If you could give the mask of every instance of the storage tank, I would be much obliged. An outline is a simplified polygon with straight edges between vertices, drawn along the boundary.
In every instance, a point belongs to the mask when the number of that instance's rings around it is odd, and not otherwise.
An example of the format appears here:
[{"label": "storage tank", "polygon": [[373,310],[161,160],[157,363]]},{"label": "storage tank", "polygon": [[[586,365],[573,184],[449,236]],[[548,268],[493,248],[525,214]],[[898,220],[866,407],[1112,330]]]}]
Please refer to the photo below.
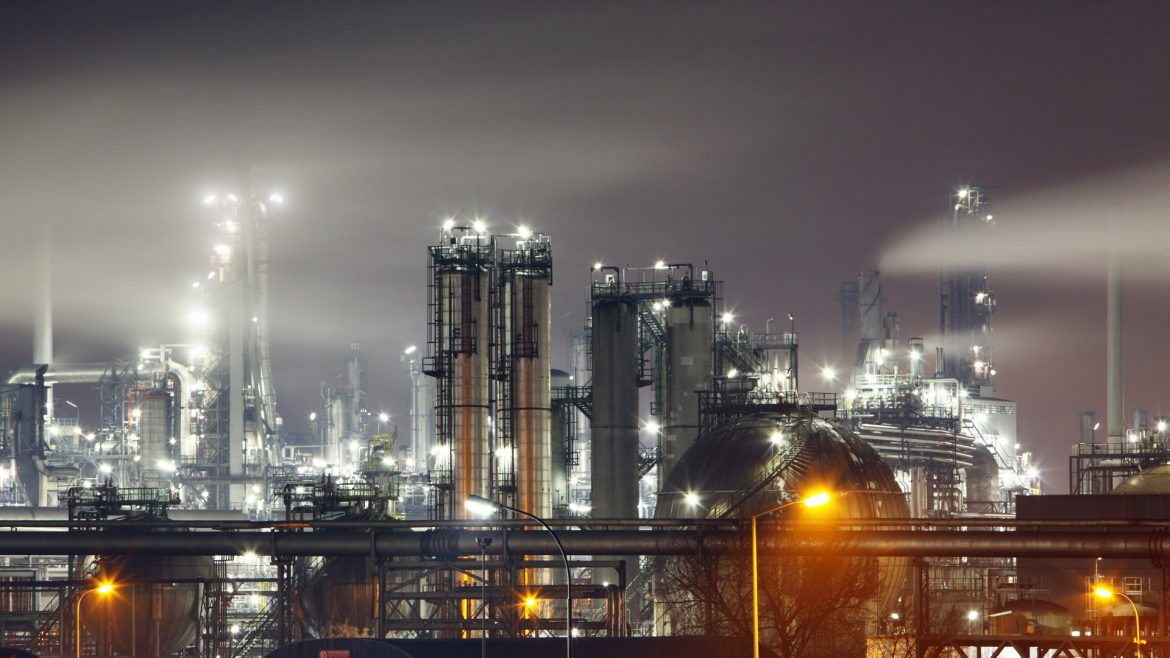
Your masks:
[{"label": "storage tank", "polygon": [[200,601],[200,581],[215,577],[212,558],[205,556],[111,556],[98,559],[98,581],[115,583],[115,591],[108,595],[88,595],[81,602],[81,619],[88,632],[95,635],[108,628],[110,642],[115,654],[130,656],[171,656],[180,654],[195,641]]},{"label": "storage tank", "polygon": [[314,577],[309,586],[298,593],[297,601],[303,614],[305,632],[312,638],[347,637],[374,637],[376,633],[377,607],[377,570],[372,561],[364,558],[331,558],[326,562],[319,575]]},{"label": "storage tank", "polygon": [[171,471],[166,465],[172,462],[172,453],[170,444],[172,423],[169,418],[169,397],[165,390],[153,389],[138,396],[135,405],[138,417],[139,452],[141,459],[143,478],[143,485],[154,487],[168,486]]},{"label": "storage tank", "polygon": [[998,635],[1069,635],[1072,629],[1073,614],[1065,607],[1050,601],[1036,599],[1008,601],[988,614],[988,632]]},{"label": "storage tank", "polygon": [[[908,512],[906,500],[887,464],[858,435],[835,423],[810,414],[750,413],[731,420],[702,435],[668,475],[665,487],[659,493],[656,518],[748,518],[819,491],[838,492],[828,505],[813,510],[798,504],[777,511],[767,518],[794,522],[814,515],[818,518],[904,518]],[[833,628],[860,627],[865,619],[883,619],[896,608],[910,569],[908,561],[901,558],[831,558],[784,558],[762,554],[760,588],[765,630],[777,628],[776,608],[833,611],[786,622],[809,625],[822,624],[808,655],[841,655],[860,648],[849,644],[864,640],[850,635],[835,636]],[[670,619],[669,625],[675,634],[712,628],[740,628],[751,623],[751,598],[743,583],[751,583],[750,560],[740,557],[718,562],[680,563],[690,558],[659,559],[656,580],[674,594],[659,595],[657,614]],[[708,573],[704,582],[691,585],[706,588],[705,599],[719,602],[714,606],[697,604],[680,584],[695,573]],[[849,596],[859,598],[867,609],[863,615],[856,604],[833,609],[831,597],[851,586]],[[766,644],[779,641],[773,630],[766,630],[761,640]],[[775,532],[777,527],[764,525],[762,532]]]}]

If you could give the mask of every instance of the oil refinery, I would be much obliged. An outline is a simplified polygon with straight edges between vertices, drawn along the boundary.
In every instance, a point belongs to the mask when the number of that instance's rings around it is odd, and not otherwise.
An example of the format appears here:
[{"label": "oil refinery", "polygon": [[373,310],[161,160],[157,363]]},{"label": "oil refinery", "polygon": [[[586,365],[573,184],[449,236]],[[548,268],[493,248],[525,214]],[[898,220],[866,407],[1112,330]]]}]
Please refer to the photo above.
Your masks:
[{"label": "oil refinery", "polygon": [[[998,303],[985,268],[940,271],[938,344],[902,335],[898,313],[884,312],[881,274],[866,270],[839,288],[843,339],[854,356],[849,374],[801,372],[795,319],[754,332],[726,306],[726,285],[707,264],[652,262],[639,267],[596,263],[589,272],[557,277],[587,287],[588,318],[574,328],[567,363],[553,358],[553,237],[526,228],[495,234],[480,220],[447,220],[425,252],[428,301],[418,329],[426,340],[403,349],[397,368],[411,390],[409,424],[403,433],[368,400],[367,350],[355,342],[334,377],[324,380],[308,436],[285,435],[269,355],[268,226],[282,199],[240,193],[204,199],[212,220],[206,277],[191,284],[190,335],[98,363],[62,363],[53,358],[50,296],[39,310],[32,364],[12,368],[2,392],[3,508],[0,625],[4,645],[48,656],[263,656],[303,644],[370,655],[466,655],[490,647],[516,655],[572,654],[671,650],[720,638],[775,655],[923,655],[931,647],[1047,647],[1058,640],[1092,656],[1136,633],[1121,612],[1084,597],[1085,582],[1139,598],[1153,647],[1164,626],[1165,577],[1160,540],[1108,532],[1086,537],[1076,519],[1156,518],[1167,483],[1166,420],[1136,413],[1133,425],[1097,444],[1094,416],[1084,414],[1082,442],[1073,446],[1070,496],[1046,496],[1017,425],[1017,403],[997,397],[992,318]],[[957,188],[945,231],[995,231],[988,195],[980,187]],[[96,393],[100,422],[83,428],[69,390]],[[816,491],[832,501],[824,513],[795,505]],[[380,653],[353,641],[375,639],[406,653]],[[1121,516],[1112,500],[1131,500]]]}]

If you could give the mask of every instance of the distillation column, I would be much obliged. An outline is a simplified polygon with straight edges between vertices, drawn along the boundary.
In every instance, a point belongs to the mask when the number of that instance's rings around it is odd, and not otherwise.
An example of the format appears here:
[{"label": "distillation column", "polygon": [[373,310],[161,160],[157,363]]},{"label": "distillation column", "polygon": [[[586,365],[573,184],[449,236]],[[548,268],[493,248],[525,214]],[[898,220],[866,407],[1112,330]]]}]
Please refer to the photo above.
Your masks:
[{"label": "distillation column", "polygon": [[[498,471],[503,476],[511,467],[514,478],[514,506],[540,517],[551,516],[551,298],[552,270],[551,243],[546,235],[526,233],[516,243],[516,250],[499,250],[501,314],[501,355],[497,374],[501,384],[496,458]],[[508,496],[507,479],[501,479],[501,495]]]},{"label": "distillation column", "polygon": [[700,426],[698,397],[696,391],[708,388],[713,366],[713,338],[714,308],[708,299],[701,298],[681,297],[672,301],[665,311],[666,329],[665,380],[662,419],[663,440],[661,462],[659,468],[659,483],[664,482],[675,465],[698,438]]},{"label": "distillation column", "polygon": [[[612,267],[613,273],[606,270],[604,283],[594,281],[592,288],[592,369],[593,413],[591,430],[592,458],[592,517],[597,518],[638,518],[638,458],[639,452],[638,421],[638,320],[636,302],[622,295],[620,274]],[[636,558],[627,557],[626,578],[637,569]],[[613,574],[598,573],[594,574],[595,581],[617,581]]]},{"label": "distillation column", "polygon": [[438,518],[468,518],[465,503],[468,494],[490,497],[489,454],[490,384],[489,380],[490,326],[490,304],[493,256],[493,242],[491,237],[465,227],[452,227],[443,229],[442,244],[430,248],[432,276],[431,323],[428,343],[431,353],[424,366],[424,372],[436,377],[436,446],[431,476],[436,491],[434,515]]}]

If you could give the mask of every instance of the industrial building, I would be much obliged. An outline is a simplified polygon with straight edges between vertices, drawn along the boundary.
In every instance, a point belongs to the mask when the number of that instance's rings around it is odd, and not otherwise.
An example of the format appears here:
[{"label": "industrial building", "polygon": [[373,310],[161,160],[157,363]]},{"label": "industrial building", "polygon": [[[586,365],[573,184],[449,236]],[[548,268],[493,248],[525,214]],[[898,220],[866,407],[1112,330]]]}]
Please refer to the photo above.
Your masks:
[{"label": "industrial building", "polygon": [[[641,528],[741,537],[744,524],[817,488],[843,494],[832,519],[1010,522],[1022,495],[1038,494],[1038,479],[1016,434],[1016,404],[995,395],[991,320],[996,304],[986,271],[943,271],[939,297],[941,345],[901,336],[897,314],[882,312],[881,275],[868,271],[840,288],[844,336],[857,344],[849,376],[825,378],[825,391],[811,391],[801,365],[794,317],[754,332],[724,307],[724,283],[705,265],[658,262],[639,267],[596,263],[587,275],[589,316],[572,332],[571,361],[558,370],[552,354],[552,237],[526,228],[495,235],[480,220],[446,222],[427,251],[426,340],[400,354],[411,388],[410,426],[403,435],[367,401],[367,354],[356,342],[334,377],[324,380],[308,441],[284,441],[268,357],[266,220],[280,201],[243,194],[206,199],[212,222],[209,274],[194,284],[191,338],[102,364],[59,364],[40,346],[31,366],[15,370],[3,390],[4,512],[14,523],[57,518],[72,532],[113,533],[120,528],[157,527],[162,534],[264,529],[290,544],[321,541],[311,548],[267,551],[189,556],[173,562],[129,556],[9,557],[1,576],[11,595],[0,616],[3,642],[46,654],[258,656],[294,641],[342,637],[439,641],[736,634],[746,613],[740,588],[723,592],[738,602],[722,611],[673,574],[697,551],[688,544],[649,550],[630,534]],[[1021,582],[1012,556],[907,558],[858,556],[849,571],[874,575],[856,591],[854,607],[827,615],[858,634],[808,638],[810,652],[858,651],[865,636],[892,632],[930,605],[941,615],[976,613],[980,619],[1037,592]],[[953,231],[994,229],[989,200],[977,186],[957,189],[947,223]],[[97,387],[102,401],[101,426],[90,431],[69,423],[57,394],[70,384]],[[613,541],[566,553],[559,540],[511,551],[547,522],[563,534],[606,533]],[[88,584],[109,577],[133,583],[113,614]],[[777,614],[788,600],[764,587],[765,643],[782,641]],[[717,581],[741,584],[744,565],[714,561],[703,571]],[[374,531],[397,535],[401,552],[381,552]],[[477,519],[473,507],[483,500],[495,505],[496,519]],[[351,543],[369,535],[371,550],[355,553]],[[794,509],[768,523],[798,522]]]}]

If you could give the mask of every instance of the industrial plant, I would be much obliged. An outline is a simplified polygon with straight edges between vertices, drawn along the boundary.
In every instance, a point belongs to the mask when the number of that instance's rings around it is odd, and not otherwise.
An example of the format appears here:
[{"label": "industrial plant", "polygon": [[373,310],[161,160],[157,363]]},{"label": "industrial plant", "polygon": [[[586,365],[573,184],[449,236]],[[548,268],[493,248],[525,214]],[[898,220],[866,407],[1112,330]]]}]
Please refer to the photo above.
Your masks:
[{"label": "industrial plant", "polygon": [[[479,218],[450,218],[417,253],[428,296],[414,337],[403,337],[399,363],[379,365],[410,381],[410,418],[400,426],[368,399],[369,352],[357,341],[323,382],[307,435],[284,432],[269,348],[269,224],[283,206],[280,196],[257,196],[246,183],[232,194],[208,197],[207,273],[190,286],[189,334],[97,363],[62,363],[54,355],[51,294],[42,294],[30,364],[14,364],[0,393],[0,521],[0,643],[46,656],[265,656],[303,642],[322,651],[363,651],[356,640],[387,642],[408,655],[556,655],[622,655],[632,647],[667,647],[677,637],[730,638],[724,646],[776,656],[920,656],[969,648],[1018,652],[980,655],[1103,656],[1133,639],[1165,656],[1166,566],[1144,559],[1162,544],[1104,532],[1087,538],[1077,518],[1156,518],[1169,482],[1166,420],[1139,413],[1127,428],[1111,392],[1107,442],[1096,442],[1096,417],[1086,412],[1070,461],[1073,491],[1049,497],[1017,425],[1017,403],[996,395],[995,296],[988,269],[942,267],[935,339],[902,333],[898,314],[885,309],[881,273],[867,270],[840,286],[842,344],[852,363],[847,373],[802,365],[794,315],[749,328],[725,303],[727,282],[696,253],[691,262],[597,263],[587,272],[557,271],[557,283],[587,290],[585,323],[570,328],[569,358],[554,356],[554,239],[530,228],[496,234]],[[996,229],[989,194],[978,186],[954,189],[942,228],[958,236]],[[1095,586],[1139,599],[1133,616],[1086,596]],[[100,401],[99,423],[83,427],[71,391],[85,391]]]}]

